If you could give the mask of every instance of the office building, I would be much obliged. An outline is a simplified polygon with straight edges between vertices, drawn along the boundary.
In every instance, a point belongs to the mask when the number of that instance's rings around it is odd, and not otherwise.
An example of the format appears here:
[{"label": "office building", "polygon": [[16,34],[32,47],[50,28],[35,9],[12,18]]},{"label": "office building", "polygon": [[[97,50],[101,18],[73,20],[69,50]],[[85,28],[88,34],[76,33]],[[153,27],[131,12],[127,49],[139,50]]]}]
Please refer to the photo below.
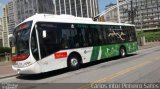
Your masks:
[{"label": "office building", "polygon": [[54,9],[53,0],[13,0],[15,14],[14,18],[15,16],[15,21],[16,25],[18,24],[27,18],[37,13],[43,13],[50,14],[54,14]]},{"label": "office building", "polygon": [[131,13],[131,1],[132,1],[134,18],[134,23],[138,29],[144,28],[143,29],[143,30],[152,29],[158,29],[160,26],[160,0],[127,0],[128,1],[124,4],[120,6],[121,22],[126,23],[132,23],[132,21],[131,21],[133,17],[132,18],[130,11]]},{"label": "office building", "polygon": [[8,3],[8,26],[9,34],[13,34],[13,32],[15,25],[14,12],[13,2],[12,1]]},{"label": "office building", "polygon": [[2,31],[3,29],[2,34],[2,38],[3,42],[2,40],[3,44],[3,47],[11,47],[9,45],[9,41],[8,34],[9,36],[8,25],[8,7],[6,4],[3,8],[3,12],[2,23]]},{"label": "office building", "polygon": [[79,17],[91,17],[89,18],[94,17],[97,15],[98,15],[99,12],[98,7],[98,0],[52,0],[54,1],[55,9],[54,7],[55,11],[55,14],[59,15],[62,14],[66,14],[73,15]]}]

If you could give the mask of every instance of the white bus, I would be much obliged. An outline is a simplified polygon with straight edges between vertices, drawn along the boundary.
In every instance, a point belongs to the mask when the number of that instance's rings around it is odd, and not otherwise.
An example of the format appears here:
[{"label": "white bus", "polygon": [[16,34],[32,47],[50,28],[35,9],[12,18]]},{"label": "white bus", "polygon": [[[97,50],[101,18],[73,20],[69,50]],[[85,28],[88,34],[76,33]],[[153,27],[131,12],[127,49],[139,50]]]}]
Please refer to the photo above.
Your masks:
[{"label": "white bus", "polygon": [[68,67],[69,69],[74,70],[80,68],[81,64],[90,62],[98,60],[105,59],[119,55],[124,58],[127,54],[132,53],[138,50],[137,40],[134,25],[125,24],[121,23],[96,22],[89,18],[84,18],[76,17],[69,15],[59,15],[41,14],[37,14],[27,19],[16,27],[13,34],[14,38],[12,48],[12,59],[13,63],[12,68],[20,74],[33,74],[42,73],[59,69]]}]

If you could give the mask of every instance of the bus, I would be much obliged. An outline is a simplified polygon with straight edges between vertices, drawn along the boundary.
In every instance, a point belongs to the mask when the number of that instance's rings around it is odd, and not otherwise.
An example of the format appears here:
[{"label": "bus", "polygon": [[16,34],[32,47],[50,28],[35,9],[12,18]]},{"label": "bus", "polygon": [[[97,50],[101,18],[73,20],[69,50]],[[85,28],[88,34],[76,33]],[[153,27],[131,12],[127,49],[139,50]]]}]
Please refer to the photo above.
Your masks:
[{"label": "bus", "polygon": [[35,14],[24,21],[18,25],[15,29],[13,33],[12,52],[12,66],[13,70],[17,71],[18,74],[35,74],[47,72],[64,68],[69,68],[70,70],[74,70],[79,69],[81,64],[87,63],[99,60],[103,60],[109,58],[117,56],[125,57],[128,54],[135,53],[138,49],[135,27],[136,26],[122,23],[100,22],[96,22],[89,18],[75,17],[71,15],[61,15],[41,14]]}]

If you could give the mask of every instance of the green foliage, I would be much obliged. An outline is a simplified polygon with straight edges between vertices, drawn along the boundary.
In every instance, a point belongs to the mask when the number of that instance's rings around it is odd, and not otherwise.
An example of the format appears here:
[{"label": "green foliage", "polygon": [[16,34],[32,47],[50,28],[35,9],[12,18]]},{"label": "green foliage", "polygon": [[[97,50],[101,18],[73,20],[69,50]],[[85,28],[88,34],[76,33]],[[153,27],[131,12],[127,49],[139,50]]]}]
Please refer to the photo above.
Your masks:
[{"label": "green foliage", "polygon": [[160,31],[155,31],[151,32],[137,32],[137,37],[139,38],[143,36],[145,36],[146,40],[146,41],[151,42],[151,41],[155,41],[159,40],[160,42]]},{"label": "green foliage", "polygon": [[1,57],[0,55],[0,62],[1,62],[5,61],[5,57]]},{"label": "green foliage", "polygon": [[4,56],[5,51],[7,53],[11,53],[11,49],[7,47],[0,47],[0,56]]}]

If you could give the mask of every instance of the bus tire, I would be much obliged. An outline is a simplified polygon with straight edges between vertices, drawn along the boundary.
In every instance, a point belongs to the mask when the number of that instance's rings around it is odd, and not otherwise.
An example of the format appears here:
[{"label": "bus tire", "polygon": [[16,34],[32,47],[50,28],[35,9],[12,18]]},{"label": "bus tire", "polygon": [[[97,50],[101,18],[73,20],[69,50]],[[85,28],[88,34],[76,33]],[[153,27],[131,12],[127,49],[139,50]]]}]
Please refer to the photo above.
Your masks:
[{"label": "bus tire", "polygon": [[119,51],[119,54],[121,58],[127,57],[125,56],[127,55],[125,47],[121,47]]},{"label": "bus tire", "polygon": [[72,70],[70,71],[75,70],[76,70],[80,68],[80,63],[81,65],[80,58],[79,57],[75,55],[76,56],[70,56],[68,59],[68,66],[69,70]]}]

